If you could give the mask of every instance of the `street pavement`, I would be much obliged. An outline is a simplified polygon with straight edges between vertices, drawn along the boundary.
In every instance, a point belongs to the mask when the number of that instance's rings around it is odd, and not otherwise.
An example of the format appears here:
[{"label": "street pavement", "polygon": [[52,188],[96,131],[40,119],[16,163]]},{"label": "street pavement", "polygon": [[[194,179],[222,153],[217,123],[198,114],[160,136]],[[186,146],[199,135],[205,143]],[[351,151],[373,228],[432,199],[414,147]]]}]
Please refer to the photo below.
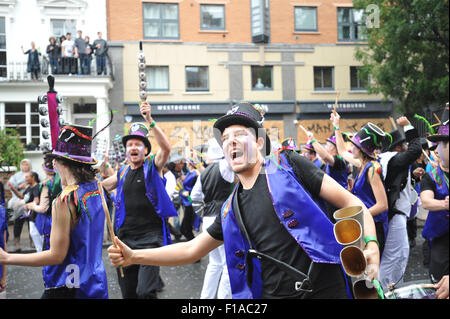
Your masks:
[{"label": "street pavement", "polygon": [[[162,291],[158,294],[158,298],[165,299],[199,299],[203,281],[204,274],[208,263],[208,257],[206,256],[199,261],[201,262],[182,266],[172,267],[161,267],[160,272],[165,285]],[[42,276],[42,267],[7,266],[7,280],[6,299],[36,299],[40,298],[43,292],[44,288]],[[421,235],[423,224],[423,220],[418,220],[418,227],[415,247],[411,248],[410,252],[410,256],[404,278],[405,285],[409,282],[425,281],[429,278],[427,269],[423,263],[423,256],[422,247],[424,240]],[[110,264],[106,250],[108,246],[106,243],[103,250],[103,258],[108,280],[108,291],[110,299],[122,299],[121,293],[118,285],[116,269]],[[29,249],[28,230],[25,225],[21,242],[22,250],[32,252],[31,247]],[[13,250],[12,229],[10,225],[10,237],[8,251]]]}]

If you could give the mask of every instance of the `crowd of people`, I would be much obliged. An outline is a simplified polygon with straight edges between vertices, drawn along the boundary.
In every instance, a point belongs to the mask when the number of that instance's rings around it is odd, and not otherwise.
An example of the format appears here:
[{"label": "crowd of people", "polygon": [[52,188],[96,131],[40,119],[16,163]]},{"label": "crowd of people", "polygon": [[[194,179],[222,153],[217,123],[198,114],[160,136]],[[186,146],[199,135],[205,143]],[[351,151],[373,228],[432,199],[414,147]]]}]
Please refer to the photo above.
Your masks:
[{"label": "crowd of people", "polygon": [[[77,30],[77,37],[73,39],[72,34],[68,32],[58,38],[51,36],[45,52],[48,58],[48,64],[51,74],[84,75],[91,75],[91,68],[93,57],[95,57],[96,69],[97,75],[107,75],[108,46],[107,41],[102,38],[102,32],[97,32],[97,38],[91,43],[91,38],[87,35],[83,37],[83,30]],[[27,70],[31,75],[31,79],[35,81],[39,79],[41,71],[41,63],[39,58],[42,54],[39,48],[36,48],[35,42],[31,42],[31,48],[25,51],[22,45],[22,52],[28,55],[27,66]],[[47,73],[47,70],[42,70],[42,73]]]},{"label": "crowd of people", "polygon": [[[364,277],[387,291],[402,283],[410,251],[417,235],[416,215],[419,207],[429,212],[422,234],[427,243],[424,257],[438,298],[448,298],[449,219],[448,174],[448,103],[434,132],[422,137],[405,115],[396,120],[397,129],[388,133],[369,122],[356,133],[348,134],[340,129],[340,116],[335,110],[329,115],[335,132],[323,146],[310,131],[305,131],[308,142],[300,149],[291,137],[274,146],[263,127],[264,111],[259,105],[239,103],[214,123],[214,139],[209,140],[206,154],[192,149],[189,157],[173,154],[168,139],[152,117],[150,104],[145,102],[139,107],[145,123],[134,123],[122,139],[127,161],[116,167],[106,159],[95,169],[98,162],[91,154],[92,128],[75,125],[62,126],[55,150],[45,155],[43,167],[48,177],[41,183],[27,160],[22,161],[20,170],[6,183],[13,196],[7,206],[13,210],[15,253],[6,251],[7,234],[4,199],[0,198],[0,276],[0,291],[6,287],[6,265],[43,266],[45,288],[42,298],[108,298],[107,279],[101,256],[106,213],[114,219],[114,234],[109,233],[112,244],[108,249],[110,261],[115,266],[123,298],[155,298],[164,285],[159,266],[173,266],[194,263],[209,254],[201,295],[201,299],[256,298],[353,298],[352,277],[342,268],[341,245],[336,241],[333,226],[336,222],[333,214],[337,209],[361,206],[362,249],[367,266]],[[30,235],[38,252],[31,254],[21,254],[18,242],[24,220],[29,222]],[[150,129],[159,148],[154,154],[148,137]],[[78,267],[78,278],[73,282],[69,266]]]}]

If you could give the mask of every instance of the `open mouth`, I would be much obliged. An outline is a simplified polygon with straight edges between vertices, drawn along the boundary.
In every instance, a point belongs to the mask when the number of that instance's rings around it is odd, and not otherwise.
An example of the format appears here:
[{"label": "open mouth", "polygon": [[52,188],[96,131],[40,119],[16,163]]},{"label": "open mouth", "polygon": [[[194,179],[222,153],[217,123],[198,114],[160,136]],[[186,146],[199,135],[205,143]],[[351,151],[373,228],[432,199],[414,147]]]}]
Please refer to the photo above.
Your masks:
[{"label": "open mouth", "polygon": [[230,158],[233,160],[239,159],[239,158],[243,157],[244,153],[243,151],[239,150],[233,150],[230,155]]},{"label": "open mouth", "polygon": [[138,157],[140,156],[140,152],[137,150],[135,151],[133,151],[129,152],[129,156],[132,157]]}]

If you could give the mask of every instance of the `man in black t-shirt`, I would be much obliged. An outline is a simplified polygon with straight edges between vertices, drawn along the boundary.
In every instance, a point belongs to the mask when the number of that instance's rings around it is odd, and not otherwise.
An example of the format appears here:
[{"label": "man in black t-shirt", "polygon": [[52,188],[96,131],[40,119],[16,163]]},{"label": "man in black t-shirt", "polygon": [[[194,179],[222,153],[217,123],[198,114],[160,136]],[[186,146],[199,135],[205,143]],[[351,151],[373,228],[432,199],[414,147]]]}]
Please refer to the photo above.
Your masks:
[{"label": "man in black t-shirt", "polygon": [[[248,231],[249,239],[256,250],[293,267],[307,274],[311,261],[309,257],[280,221],[276,214],[268,184],[268,176],[264,170],[265,156],[270,154],[270,141],[262,128],[263,114],[260,108],[247,103],[241,103],[234,106],[230,112],[215,123],[215,134],[232,169],[240,179],[236,195],[243,225],[238,225],[241,230],[245,227]],[[110,260],[114,266],[135,264],[162,265],[170,266],[187,264],[202,257],[225,241],[234,240],[236,233],[224,233],[221,223],[224,217],[222,213],[216,219],[213,225],[193,240],[157,249],[132,250],[119,240],[115,239],[118,249],[112,246],[108,248]],[[269,262],[261,262],[262,290],[261,298],[347,298],[346,282],[339,264],[315,263],[309,278],[313,288],[312,293],[298,290],[294,279]],[[335,182],[312,163],[290,151],[287,156],[299,183],[313,199],[319,197],[331,202],[337,207],[358,206],[366,207],[362,202]],[[364,250],[368,265],[368,275],[370,279],[378,278],[379,252],[376,242],[369,240]],[[364,208],[364,236],[376,236],[374,222],[367,209]],[[229,266],[229,271],[232,291],[236,285],[245,285],[245,280],[237,284]],[[248,265],[240,264],[235,267],[247,271]],[[236,251],[236,256],[243,253],[248,255],[248,251]],[[321,232],[317,229],[307,229],[311,232]],[[227,263],[233,257],[227,254]],[[233,297],[238,297],[233,290]]]},{"label": "man in black t-shirt", "polygon": [[[170,204],[176,216],[176,211],[167,194],[162,181],[163,175],[162,170],[170,155],[170,145],[164,133],[156,124],[151,115],[151,106],[145,101],[140,107],[141,114],[148,124],[160,148],[154,157],[149,156],[152,146],[148,138],[149,129],[143,123],[134,123],[130,128],[129,134],[121,138],[126,150],[127,160],[130,165],[124,167],[116,174],[104,180],[102,184],[109,192],[117,187],[116,223],[117,235],[133,249],[153,248],[163,246],[165,241],[164,232],[169,230],[165,228],[164,216],[160,216],[166,208],[165,204]],[[124,277],[118,276],[119,285],[124,299],[151,299],[157,297],[157,293],[164,285],[159,274],[159,266],[134,265],[124,268]]]}]

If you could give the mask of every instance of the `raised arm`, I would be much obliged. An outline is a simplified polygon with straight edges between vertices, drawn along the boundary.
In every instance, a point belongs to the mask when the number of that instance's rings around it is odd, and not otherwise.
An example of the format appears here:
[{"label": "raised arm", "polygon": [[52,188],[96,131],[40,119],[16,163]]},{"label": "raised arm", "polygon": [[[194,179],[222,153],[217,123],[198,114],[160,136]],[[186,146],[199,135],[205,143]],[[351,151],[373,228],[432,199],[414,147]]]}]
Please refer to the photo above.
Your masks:
[{"label": "raised arm", "polygon": [[149,123],[151,129],[160,148],[157,153],[155,157],[155,164],[159,172],[162,176],[162,170],[165,164],[169,158],[171,148],[168,140],[162,129],[157,126],[155,121],[152,119],[151,112],[151,105],[147,102],[143,102],[140,107],[140,111],[145,120]]},{"label": "raised arm", "polygon": [[334,166],[334,157],[315,139],[313,133],[309,131],[308,130],[307,134],[309,142],[314,148],[314,149],[321,159],[328,163],[332,166]]},{"label": "raised arm", "polygon": [[345,144],[340,128],[340,117],[338,113],[334,111],[335,112],[332,112],[330,116],[330,120],[332,121],[334,127],[336,140],[336,147],[339,155],[346,161],[356,167],[361,167],[361,162],[357,159],[355,159],[351,153],[347,150]]}]

